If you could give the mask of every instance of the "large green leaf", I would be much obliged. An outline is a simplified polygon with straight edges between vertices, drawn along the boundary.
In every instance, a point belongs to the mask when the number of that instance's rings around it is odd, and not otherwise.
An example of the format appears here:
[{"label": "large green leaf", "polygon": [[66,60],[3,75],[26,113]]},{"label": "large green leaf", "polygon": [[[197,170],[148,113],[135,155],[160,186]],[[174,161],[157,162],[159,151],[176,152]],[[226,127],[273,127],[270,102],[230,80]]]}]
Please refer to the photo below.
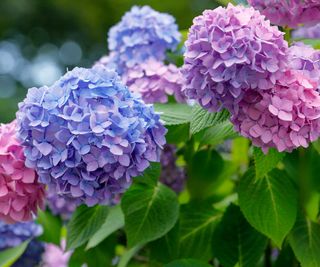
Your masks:
[{"label": "large green leaf", "polygon": [[237,263],[239,267],[251,267],[256,266],[259,260],[262,256],[267,243],[267,238],[251,227],[242,214],[239,207],[231,204],[226,211],[214,234],[212,243],[213,253],[219,260],[222,266],[227,267],[234,267]]},{"label": "large green leaf", "polygon": [[253,155],[254,153],[255,167],[256,177],[258,178],[262,177],[275,168],[285,155],[285,153],[280,153],[274,149],[269,149],[269,153],[265,155],[260,148],[254,147],[254,150]]},{"label": "large green leaf", "polygon": [[160,163],[151,163],[149,167],[144,171],[142,175],[135,178],[135,182],[147,184],[150,184],[150,186],[155,186],[157,183],[161,173],[161,167]]},{"label": "large green leaf", "polygon": [[48,211],[43,211],[39,210],[38,213],[37,222],[41,225],[43,229],[43,233],[38,239],[47,243],[52,243],[58,245],[59,247],[61,243],[60,239],[61,235],[62,221],[57,217],[53,215]]},{"label": "large green leaf", "polygon": [[164,267],[211,267],[211,265],[207,264],[207,263],[192,259],[180,259],[178,260],[177,260],[165,265]]},{"label": "large green leaf", "polygon": [[224,142],[225,140],[233,138],[238,136],[233,129],[233,126],[230,121],[226,120],[203,130],[199,132],[196,136],[200,143],[200,146],[207,145],[216,145]]},{"label": "large green leaf", "polygon": [[294,252],[302,267],[320,267],[320,224],[312,222],[306,218],[302,215],[299,215],[294,227],[289,236],[289,242]]},{"label": "large green leaf", "polygon": [[158,185],[152,186],[149,184],[135,184],[126,192],[122,198],[121,206],[125,217],[125,229],[127,236],[129,248],[130,247],[155,240],[166,234],[175,224],[177,220],[179,211],[179,205],[176,194],[170,189],[160,183],[156,184]]},{"label": "large green leaf", "polygon": [[190,204],[186,206],[181,209],[180,226],[180,258],[194,258],[208,261],[211,257],[212,251],[211,247],[212,239],[213,232],[215,227],[221,218],[222,214],[216,210],[208,203],[200,202],[202,203]]},{"label": "large green leaf", "polygon": [[192,113],[190,127],[190,131],[191,135],[193,135],[199,132],[204,129],[218,124],[229,119],[229,113],[225,110],[215,113],[211,113],[204,109],[200,106],[199,105],[195,105],[192,109]]},{"label": "large green leaf", "polygon": [[165,125],[175,125],[189,123],[191,119],[191,114],[192,108],[189,106],[185,104],[171,103],[167,103],[169,104],[155,104],[154,106],[156,111],[160,113],[161,114],[161,118],[165,123]]},{"label": "large green leaf", "polygon": [[297,193],[288,175],[283,171],[275,169],[268,174],[256,180],[254,171],[252,167],[243,177],[240,182],[239,189],[239,203],[242,211],[250,224],[262,233],[269,237],[280,247],[284,239],[293,227],[297,213]]},{"label": "large green leaf", "polygon": [[123,227],[124,227],[124,216],[122,211],[120,205],[116,205],[118,206],[111,207],[109,211],[109,213],[105,221],[101,227],[90,239],[87,245],[86,249],[89,249],[94,247],[101,243],[101,242],[113,233]]},{"label": "large green leaf", "polygon": [[69,250],[74,249],[82,245],[89,240],[96,231],[98,231],[105,221],[107,217],[108,213],[108,207],[104,206],[96,206],[90,208],[83,205],[78,207],[67,226],[67,249]]},{"label": "large green leaf", "polygon": [[175,226],[166,234],[162,237],[161,238],[154,241],[149,244],[151,253],[151,259],[162,263],[168,263],[178,258],[179,250],[179,222],[177,222]]},{"label": "large green leaf", "polygon": [[20,245],[6,250],[0,251],[0,267],[10,267],[14,262],[18,260],[21,255],[23,254],[26,249],[28,245],[29,241],[26,241]]}]

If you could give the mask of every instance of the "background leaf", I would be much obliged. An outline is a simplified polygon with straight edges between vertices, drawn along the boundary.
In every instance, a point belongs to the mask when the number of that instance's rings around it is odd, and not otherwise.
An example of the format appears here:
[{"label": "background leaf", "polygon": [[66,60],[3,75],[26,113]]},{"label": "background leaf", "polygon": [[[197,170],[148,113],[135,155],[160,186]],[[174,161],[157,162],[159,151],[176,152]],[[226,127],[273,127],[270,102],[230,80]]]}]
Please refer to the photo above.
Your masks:
[{"label": "background leaf", "polygon": [[200,106],[199,105],[195,105],[192,109],[192,113],[190,127],[190,134],[193,135],[197,133],[206,128],[213,126],[229,119],[229,115],[228,111],[224,110],[220,112],[215,113],[211,113],[204,109]]},{"label": "background leaf", "polygon": [[203,260],[207,261],[213,257],[211,257],[212,251],[211,247],[213,232],[215,227],[221,218],[222,214],[218,211],[213,208],[211,204],[203,202],[185,205],[181,210],[180,227],[180,258],[194,258]]},{"label": "background leaf", "polygon": [[98,231],[91,237],[87,245],[86,249],[89,249],[94,247],[101,243],[101,242],[113,233],[123,227],[124,227],[124,216],[122,211],[120,205],[116,205],[118,206],[110,207],[109,212],[105,221]]},{"label": "background leaf", "polygon": [[188,171],[188,176],[187,183],[190,195],[196,199],[203,199],[207,197],[212,193],[211,186],[216,182],[223,170],[224,166],[224,162],[222,157],[217,151],[213,150],[200,150],[194,154],[191,160],[187,165]]},{"label": "background leaf", "polygon": [[[116,236],[112,235],[114,236],[110,236],[102,242],[97,246],[89,250],[85,250],[85,246],[81,246],[74,250],[68,263],[68,267],[74,267],[85,266],[89,267],[108,266],[112,266],[112,261],[115,256],[116,242],[117,241]],[[54,267],[59,267],[58,265]]]},{"label": "background leaf", "polygon": [[61,243],[60,239],[61,235],[62,222],[61,219],[56,216],[52,215],[49,211],[45,211],[39,210],[38,213],[37,222],[41,225],[43,229],[43,233],[38,239],[47,243],[52,243],[58,245],[59,247]]},{"label": "background leaf", "polygon": [[83,205],[78,207],[67,226],[67,249],[70,250],[79,247],[89,240],[94,233],[102,226],[106,219],[108,214],[108,207],[104,206],[96,206],[90,208]]},{"label": "background leaf", "polygon": [[156,111],[160,113],[161,113],[161,118],[165,123],[165,125],[175,125],[189,123],[191,119],[191,113],[192,109],[189,105],[185,104],[172,103],[168,103],[166,104],[155,104],[154,106]]},{"label": "background leaf", "polygon": [[289,242],[294,252],[302,267],[320,267],[320,225],[316,223],[312,222],[300,214],[294,227],[289,236]]},{"label": "background leaf", "polygon": [[251,227],[242,214],[239,207],[233,204],[231,204],[226,211],[222,219],[216,229],[213,236],[212,246],[214,255],[218,258],[221,264],[225,267],[234,267],[238,262],[237,266],[241,267],[256,266],[258,261],[262,256],[267,243],[267,238]]},{"label": "background leaf", "polygon": [[121,205],[125,218],[125,229],[127,236],[129,248],[140,244],[150,242],[166,234],[175,224],[177,220],[179,211],[179,205],[176,194],[170,189],[159,182],[157,185],[153,186],[146,184],[136,184],[130,187],[130,188],[122,197]]},{"label": "background leaf", "polygon": [[212,265],[207,264],[207,263],[192,259],[179,259],[181,260],[177,260],[166,265],[163,267],[209,267]]},{"label": "background leaf", "polygon": [[276,167],[280,161],[284,158],[285,154],[286,153],[280,153],[276,150],[272,148],[269,151],[267,155],[264,154],[260,148],[254,147],[254,150],[253,155],[254,153],[255,167],[256,177],[258,178],[262,177]]},{"label": "background leaf", "polygon": [[27,247],[29,243],[29,241],[25,241],[24,243],[20,244],[20,245],[6,250],[0,251],[0,267],[10,267],[14,262],[18,260],[21,255],[23,254]]},{"label": "background leaf", "polygon": [[256,179],[254,170],[250,169],[243,177],[240,181],[239,190],[239,203],[242,211],[250,224],[262,233],[269,237],[280,247],[285,237],[290,231],[295,223],[297,212],[297,193],[288,175],[283,171],[275,169],[271,172],[263,177]]}]

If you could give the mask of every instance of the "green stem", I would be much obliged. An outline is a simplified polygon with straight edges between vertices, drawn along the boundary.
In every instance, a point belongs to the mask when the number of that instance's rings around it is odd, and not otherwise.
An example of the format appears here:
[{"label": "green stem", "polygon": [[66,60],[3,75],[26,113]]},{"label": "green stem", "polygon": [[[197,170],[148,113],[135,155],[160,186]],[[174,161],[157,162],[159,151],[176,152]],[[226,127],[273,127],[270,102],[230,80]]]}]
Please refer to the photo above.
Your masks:
[{"label": "green stem", "polygon": [[291,35],[292,31],[292,29],[288,27],[284,27],[285,36],[284,37],[286,41],[290,44],[292,43]]}]

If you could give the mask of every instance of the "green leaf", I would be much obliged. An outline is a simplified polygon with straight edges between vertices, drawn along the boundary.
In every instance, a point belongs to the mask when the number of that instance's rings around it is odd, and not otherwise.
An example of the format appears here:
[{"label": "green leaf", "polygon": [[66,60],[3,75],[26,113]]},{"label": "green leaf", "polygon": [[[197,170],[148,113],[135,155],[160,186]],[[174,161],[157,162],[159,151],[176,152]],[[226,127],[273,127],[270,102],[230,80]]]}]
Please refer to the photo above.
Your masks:
[{"label": "green leaf", "polygon": [[285,243],[284,247],[283,248],[277,258],[274,264],[274,267],[294,266],[298,266],[293,252],[289,244]]},{"label": "green leaf", "polygon": [[211,257],[211,253],[212,251],[211,247],[212,239],[213,232],[215,227],[221,218],[221,213],[213,208],[209,203],[202,202],[200,203],[190,204],[186,206],[181,209],[180,226],[180,258],[194,258],[208,261]]},{"label": "green leaf", "polygon": [[267,243],[267,238],[251,227],[249,223],[245,219],[238,206],[231,204],[226,211],[214,234],[212,243],[213,253],[219,260],[222,266],[227,267],[233,267],[238,263],[238,267],[247,267],[256,266],[257,263],[262,256]]},{"label": "green leaf", "polygon": [[264,154],[260,148],[254,147],[254,152],[253,152],[255,163],[255,167],[256,177],[258,178],[262,177],[277,166],[280,161],[282,160],[285,155],[285,153],[281,153],[277,152],[274,148],[270,149],[267,155]]},{"label": "green leaf", "polygon": [[161,118],[165,123],[165,125],[177,125],[182,124],[189,123],[191,119],[191,114],[192,108],[186,104],[170,103],[166,103],[168,104],[156,104],[154,105],[156,112],[162,113],[161,114]]},{"label": "green leaf", "polygon": [[288,175],[283,171],[275,169],[271,172],[263,177],[256,179],[254,170],[250,168],[240,181],[239,190],[239,202],[241,209],[249,223],[259,231],[272,239],[278,247],[280,247],[284,239],[293,227],[297,213],[297,193]]},{"label": "green leaf", "polygon": [[224,162],[220,154],[213,150],[200,150],[194,154],[191,160],[187,165],[188,169],[188,176],[187,183],[190,194],[193,198],[198,199],[203,199],[207,197],[212,193],[212,189],[211,185],[215,184],[224,167]]},{"label": "green leaf", "polygon": [[98,231],[105,221],[107,217],[108,213],[108,207],[104,206],[96,206],[90,208],[83,205],[78,207],[67,226],[67,249],[69,250],[74,249],[82,245],[90,239],[92,235]]},{"label": "green leaf", "polygon": [[142,247],[142,245],[138,245],[134,247],[125,252],[121,257],[117,267],[126,267],[134,255],[136,255],[138,252]]},{"label": "green leaf", "polygon": [[294,227],[289,236],[289,242],[294,252],[302,267],[320,267],[320,224],[312,222],[303,216],[299,215]]},{"label": "green leaf", "polygon": [[156,162],[152,162],[149,167],[144,171],[142,175],[135,178],[135,182],[147,184],[150,184],[150,186],[155,186],[157,183],[161,173],[161,164]]},{"label": "green leaf", "polygon": [[190,125],[189,123],[185,123],[185,124],[176,125],[172,125],[166,126],[166,127],[168,131],[166,135],[166,137],[167,143],[172,144],[179,144],[183,142],[185,142],[189,140],[189,133]]},{"label": "green leaf", "polygon": [[199,132],[204,129],[218,124],[229,119],[229,113],[225,110],[222,111],[217,113],[211,113],[204,109],[200,106],[199,105],[195,105],[192,109],[192,113],[190,127],[190,134],[193,135]]},{"label": "green leaf", "polygon": [[124,216],[122,211],[120,205],[119,205],[112,207],[109,209],[109,213],[105,221],[101,227],[90,239],[87,245],[86,249],[89,249],[95,247],[108,237],[114,232],[124,227]]},{"label": "green leaf", "polygon": [[[89,250],[85,250],[85,246],[82,246],[74,250],[68,263],[68,267],[73,267],[86,266],[90,267],[107,266],[113,266],[112,261],[116,255],[116,251],[117,240],[115,235],[110,236],[97,246]],[[55,266],[58,267],[60,266]]]},{"label": "green leaf", "polygon": [[314,46],[313,47],[313,48],[318,49],[320,49],[320,39],[301,39],[303,40],[299,40],[308,45]]},{"label": "green leaf", "polygon": [[130,188],[122,197],[121,205],[125,218],[125,229],[127,236],[129,248],[139,244],[146,243],[157,239],[166,234],[175,224],[177,220],[179,211],[179,205],[176,194],[170,189],[159,182],[157,185],[153,186],[146,184],[136,184],[130,187]]},{"label": "green leaf", "polygon": [[157,262],[166,263],[170,262],[178,258],[179,250],[179,222],[177,222],[175,226],[165,235],[159,239],[158,239],[154,241],[149,244],[150,247],[151,257],[152,260],[156,260]]},{"label": "green leaf", "polygon": [[61,219],[56,216],[52,215],[49,211],[45,211],[39,210],[38,213],[37,222],[41,225],[43,229],[43,233],[38,239],[47,243],[52,243],[57,245],[60,246],[60,241],[62,224]]},{"label": "green leaf", "polygon": [[24,243],[20,244],[20,245],[0,252],[0,267],[8,267],[12,266],[13,263],[17,261],[22,254],[23,254],[27,247],[29,243],[29,241],[25,241]]},{"label": "green leaf", "polygon": [[230,121],[227,120],[205,129],[201,131],[197,134],[196,135],[197,140],[199,140],[200,144],[200,146],[207,145],[216,145],[222,143],[227,139],[231,139],[238,136],[238,134],[233,130],[233,126]]},{"label": "green leaf", "polygon": [[207,264],[207,263],[192,259],[180,259],[178,260],[177,260],[165,265],[164,267],[212,267],[211,265]]}]

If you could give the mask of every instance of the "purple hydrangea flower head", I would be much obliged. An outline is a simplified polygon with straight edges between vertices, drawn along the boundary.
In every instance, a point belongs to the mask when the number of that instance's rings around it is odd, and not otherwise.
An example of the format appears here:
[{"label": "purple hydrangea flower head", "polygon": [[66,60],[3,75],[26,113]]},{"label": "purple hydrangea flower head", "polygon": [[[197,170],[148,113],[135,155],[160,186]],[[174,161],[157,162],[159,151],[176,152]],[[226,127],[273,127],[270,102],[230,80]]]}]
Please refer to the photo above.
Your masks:
[{"label": "purple hydrangea flower head", "polygon": [[76,209],[77,207],[77,201],[73,198],[68,198],[60,196],[55,192],[52,191],[47,193],[47,203],[51,211],[54,215],[59,215],[64,220],[69,220]]},{"label": "purple hydrangea flower head", "polygon": [[309,39],[319,39],[320,37],[320,23],[317,24],[313,26],[306,26],[300,27],[292,32],[292,37],[298,39],[298,38]]},{"label": "purple hydrangea flower head", "polygon": [[25,147],[26,165],[36,169],[41,182],[48,185],[49,189],[64,197],[77,199],[78,203],[84,203],[89,206],[97,204],[113,204],[115,198],[130,186],[132,178],[138,176],[148,167],[150,163],[159,161],[161,149],[165,142],[165,136],[166,130],[160,121],[160,116],[154,112],[153,107],[144,103],[141,98],[131,93],[114,71],[109,71],[100,65],[91,69],[76,68],[69,72],[50,87],[34,88],[30,89],[25,100],[19,106],[18,117],[18,135]]},{"label": "purple hydrangea flower head", "polygon": [[147,6],[140,7],[135,6],[122,17],[121,21],[110,29],[108,37],[108,43],[109,49],[112,54],[113,61],[117,63],[118,68],[117,70],[119,74],[122,74],[124,68],[129,67],[129,68],[150,58],[153,58],[157,60],[164,60],[166,50],[174,50],[180,42],[181,37],[176,23],[174,17],[168,14],[158,12]]},{"label": "purple hydrangea flower head", "polygon": [[320,96],[317,88],[317,84],[308,78],[304,77],[300,71],[287,71],[272,90],[259,92],[252,90],[247,91],[245,96],[239,105],[239,109],[238,113],[234,114],[231,119],[236,129],[244,136],[252,140],[253,144],[262,148],[263,152],[267,152],[270,147],[276,148],[279,152],[286,151],[291,151],[296,148],[301,147],[308,147],[309,143],[314,141],[320,137]]},{"label": "purple hydrangea flower head", "polygon": [[160,179],[161,182],[169,187],[177,193],[180,193],[184,188],[186,180],[186,174],[184,168],[177,166],[176,161],[177,160],[176,153],[177,148],[173,145],[165,145],[163,152],[161,156],[161,165],[162,167]]},{"label": "purple hydrangea flower head", "polygon": [[300,43],[294,43],[289,49],[289,68],[301,72],[304,76],[308,77],[318,83],[318,89],[320,86],[320,51],[316,50],[312,47],[299,42]]},{"label": "purple hydrangea flower head", "polygon": [[[19,259],[11,266],[14,267],[26,267],[37,266],[41,263],[42,257],[44,250],[44,244],[41,242],[36,240],[32,240],[28,245],[26,249]],[[55,267],[59,267],[61,266],[57,266]]]},{"label": "purple hydrangea flower head", "polygon": [[41,235],[43,230],[41,226],[36,224],[33,222],[19,223],[11,224],[7,224],[1,221],[0,222],[0,251],[3,250],[14,247],[18,246],[25,241],[29,239],[31,239]]},{"label": "purple hydrangea flower head", "polygon": [[168,102],[168,95],[174,95],[176,100],[179,102],[185,102],[185,98],[182,92],[182,85],[183,79],[181,74],[179,68],[172,64],[166,65],[159,61],[154,60],[154,58],[128,69],[123,75],[123,79],[124,81],[132,92],[140,93],[143,100],[147,103],[164,103]]},{"label": "purple hydrangea flower head", "polygon": [[269,21],[266,21],[260,13],[252,8],[246,8],[242,6],[234,6],[230,3],[227,8],[220,7],[216,9],[204,11],[202,15],[194,19],[192,27],[190,28],[188,38],[186,42],[186,49],[184,63],[182,70],[185,78],[184,84],[184,90],[188,98],[197,100],[201,106],[211,111],[216,111],[223,107],[227,108],[231,110],[236,109],[246,90],[250,89],[254,89],[258,91],[269,89],[273,87],[277,79],[285,69],[287,64],[286,57],[288,49],[288,43],[283,39],[283,34],[276,26],[271,26]]},{"label": "purple hydrangea flower head", "polygon": [[249,4],[260,11],[264,15],[274,24],[282,26],[287,26],[292,28],[296,28],[300,24],[313,25],[318,23],[320,19],[320,2],[317,0],[260,0],[248,0]]}]

